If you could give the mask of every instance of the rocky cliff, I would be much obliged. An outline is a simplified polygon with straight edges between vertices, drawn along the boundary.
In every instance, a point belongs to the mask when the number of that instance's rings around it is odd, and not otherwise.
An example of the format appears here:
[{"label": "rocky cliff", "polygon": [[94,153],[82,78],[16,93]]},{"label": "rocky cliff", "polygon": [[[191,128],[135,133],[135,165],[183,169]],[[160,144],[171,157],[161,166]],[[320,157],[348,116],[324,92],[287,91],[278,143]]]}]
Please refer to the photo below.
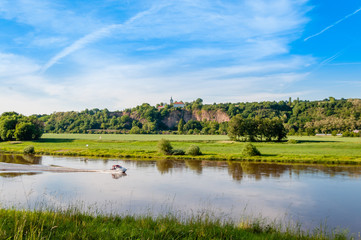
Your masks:
[{"label": "rocky cliff", "polygon": [[223,122],[228,121],[230,120],[229,116],[224,111],[220,110],[207,111],[205,110],[196,110],[192,111],[182,110],[175,110],[177,111],[172,111],[168,116],[162,120],[163,123],[170,128],[176,127],[178,123],[182,117],[184,121],[187,122],[190,120],[205,121],[203,120],[210,121],[216,121],[219,123]]}]

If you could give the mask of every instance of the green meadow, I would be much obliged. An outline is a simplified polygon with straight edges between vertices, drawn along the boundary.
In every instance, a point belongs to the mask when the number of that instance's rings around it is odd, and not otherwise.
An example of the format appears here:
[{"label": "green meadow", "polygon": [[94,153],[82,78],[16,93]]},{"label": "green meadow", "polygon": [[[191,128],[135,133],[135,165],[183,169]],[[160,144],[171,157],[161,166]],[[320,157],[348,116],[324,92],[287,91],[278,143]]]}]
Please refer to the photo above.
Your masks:
[{"label": "green meadow", "polygon": [[[177,159],[227,160],[240,161],[306,163],[349,164],[361,164],[361,138],[348,138],[337,136],[313,136],[309,137],[289,136],[288,140],[292,139],[296,141],[274,142],[257,142],[253,143],[263,155],[254,157],[247,157],[242,155],[242,151],[246,143],[230,141],[228,137],[224,135],[141,135],[119,134],[45,134],[39,141],[28,141],[0,142],[0,151],[4,153],[9,153],[22,154],[24,148],[31,145],[35,147],[36,154],[43,155],[53,155],[76,156],[99,157],[129,158],[144,159],[162,159],[166,158]],[[181,155],[163,155],[157,151],[157,142],[163,138],[170,141],[174,149],[182,149],[186,151],[191,145],[195,145],[199,146],[203,154],[199,156]]]}]

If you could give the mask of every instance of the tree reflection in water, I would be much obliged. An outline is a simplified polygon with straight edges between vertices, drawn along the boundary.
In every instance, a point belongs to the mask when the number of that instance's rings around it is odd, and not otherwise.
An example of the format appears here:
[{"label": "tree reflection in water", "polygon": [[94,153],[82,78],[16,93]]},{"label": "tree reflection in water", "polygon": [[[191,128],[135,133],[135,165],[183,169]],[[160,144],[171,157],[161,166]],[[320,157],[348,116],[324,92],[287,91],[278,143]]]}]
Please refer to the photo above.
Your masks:
[{"label": "tree reflection in water", "polygon": [[185,164],[189,169],[194,170],[197,174],[201,174],[202,172],[202,161],[196,160],[185,160]]},{"label": "tree reflection in water", "polygon": [[5,173],[0,173],[0,177],[7,178],[13,178],[26,175],[27,176],[35,175],[40,174],[42,173],[40,172],[3,172]]},{"label": "tree reflection in water", "polygon": [[[278,178],[287,173],[291,178],[293,175],[298,176],[304,173],[316,174],[316,173],[321,172],[331,177],[340,176],[346,176],[354,178],[359,178],[361,175],[361,169],[360,165],[332,165],[334,166],[313,164],[314,165],[292,164],[260,163],[223,161],[197,160],[178,160],[162,159],[164,160],[150,161],[145,161],[123,160],[125,164],[131,165],[134,164],[138,168],[148,168],[156,166],[157,170],[162,174],[172,173],[175,170],[189,169],[200,175],[203,173],[204,168],[218,168],[223,169],[227,168],[229,175],[236,181],[242,181],[244,177],[253,178],[256,180],[260,180],[263,178]],[[42,157],[27,155],[0,154],[0,162],[22,164],[42,164]],[[0,176],[7,176],[7,177],[25,174],[37,174],[35,173],[3,173]],[[84,158],[83,162],[94,161]],[[117,175],[115,178],[119,178]]]},{"label": "tree reflection in water", "polygon": [[0,162],[10,163],[21,164],[41,164],[42,160],[42,157],[35,156],[29,155],[16,155],[4,154],[0,154]]},{"label": "tree reflection in water", "polygon": [[[357,178],[361,176],[361,170],[360,166],[346,165],[331,166],[323,165],[282,164],[268,163],[233,162],[197,160],[187,160],[183,161],[177,160],[157,160],[155,164],[158,170],[161,174],[172,173],[173,170],[187,168],[194,171],[198,174],[202,174],[204,168],[228,168],[228,174],[236,181],[241,181],[244,177],[253,178],[256,180],[260,180],[264,178],[280,178],[282,175],[287,174],[291,177],[294,175],[298,176],[302,173],[309,173],[314,174],[318,172],[321,172],[331,177],[339,175],[347,176]],[[144,166],[148,166],[155,163],[143,162]]]}]

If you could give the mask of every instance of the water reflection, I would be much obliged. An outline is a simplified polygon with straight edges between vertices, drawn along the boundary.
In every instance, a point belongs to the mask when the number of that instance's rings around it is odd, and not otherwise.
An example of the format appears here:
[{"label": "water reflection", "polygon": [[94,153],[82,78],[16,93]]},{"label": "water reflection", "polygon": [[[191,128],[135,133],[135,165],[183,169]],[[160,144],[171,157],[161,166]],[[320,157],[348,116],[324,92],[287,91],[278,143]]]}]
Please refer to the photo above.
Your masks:
[{"label": "water reflection", "polygon": [[196,160],[185,160],[185,164],[189,169],[194,170],[197,174],[201,174],[202,172],[203,167],[202,165],[202,161]]},{"label": "water reflection", "polygon": [[40,172],[7,172],[3,173],[0,173],[0,177],[7,178],[13,178],[21,176],[30,176],[42,173]]},{"label": "water reflection", "polygon": [[[72,168],[94,170],[87,172],[44,172],[40,174],[29,172],[0,172],[0,204],[11,207],[18,202],[26,207],[35,208],[40,200],[50,206],[71,206],[79,202],[84,203],[85,208],[97,203],[103,213],[120,214],[126,212],[132,214],[143,214],[148,211],[159,213],[183,210],[190,213],[209,211],[216,216],[231,218],[236,221],[245,214],[252,216],[260,214],[265,217],[276,218],[287,215],[311,229],[327,217],[327,222],[332,227],[350,228],[350,232],[358,232],[361,223],[359,199],[361,199],[361,183],[359,179],[361,175],[361,166],[351,165],[343,166],[276,164],[254,163],[225,161],[175,160],[144,161],[113,159],[94,159],[44,156],[37,160],[25,160],[24,156],[14,155],[0,155],[1,161],[8,163],[38,163],[43,165],[21,165],[20,169],[27,169],[55,165]],[[110,167],[115,164],[119,164],[128,168],[127,174],[111,174]]]},{"label": "water reflection", "polygon": [[[354,178],[359,178],[361,175],[361,170],[360,166],[356,165],[333,166],[321,165],[284,164],[262,163],[258,163],[223,161],[191,160],[175,160],[163,159],[165,160],[151,161],[122,160],[125,166],[129,166],[133,165],[137,168],[151,168],[155,166],[159,173],[164,174],[172,174],[174,171],[188,169],[201,176],[204,168],[210,168],[227,169],[228,173],[234,181],[241,182],[245,177],[254,179],[258,181],[265,178],[279,178],[287,173],[290,177],[299,175],[306,172],[312,174],[322,173],[330,177],[343,176]],[[20,164],[43,164],[43,158],[41,157],[28,155],[22,155],[0,154],[0,162]],[[109,159],[100,159],[74,158],[69,165],[68,161],[62,161],[69,158],[59,158],[60,161],[70,167],[75,167],[80,168],[86,166],[91,165],[95,162],[102,162],[104,167],[105,166],[121,160]],[[115,180],[127,175],[122,175],[116,174],[116,176],[112,176]],[[15,176],[15,173],[11,173],[9,176]],[[24,173],[16,173],[19,174],[26,174]]]},{"label": "water reflection", "polygon": [[0,154],[0,162],[10,163],[23,164],[41,164],[42,160],[42,157],[35,156],[29,155],[16,155]]},{"label": "water reflection", "polygon": [[281,164],[263,163],[235,162],[199,161],[201,160],[187,160],[183,161],[175,160],[160,160],[151,162],[143,161],[135,162],[136,167],[149,167],[155,164],[158,171],[162,174],[170,174],[177,169],[189,169],[200,175],[203,173],[203,168],[225,168],[228,170],[228,174],[236,181],[241,181],[245,177],[260,180],[266,178],[279,178],[287,173],[291,178],[293,175],[298,176],[303,173],[315,174],[320,172],[330,177],[341,176],[346,176],[355,178],[359,178],[361,175],[361,170],[360,166],[347,165],[343,166],[310,165]]},{"label": "water reflection", "polygon": [[156,161],[156,166],[158,170],[161,174],[172,173],[172,171],[177,169],[181,169],[185,167],[184,161],[173,160],[169,160],[165,159],[164,160],[160,160]]},{"label": "water reflection", "polygon": [[127,176],[127,174],[125,173],[112,173],[112,178],[115,179],[119,179],[119,178]]},{"label": "water reflection", "polygon": [[231,176],[232,176],[234,180],[238,181],[242,180],[244,176],[258,180],[260,180],[263,178],[280,178],[286,171],[291,172],[292,168],[290,165],[265,164],[249,163],[246,162],[242,163],[234,163],[230,162],[228,167],[228,171]]}]

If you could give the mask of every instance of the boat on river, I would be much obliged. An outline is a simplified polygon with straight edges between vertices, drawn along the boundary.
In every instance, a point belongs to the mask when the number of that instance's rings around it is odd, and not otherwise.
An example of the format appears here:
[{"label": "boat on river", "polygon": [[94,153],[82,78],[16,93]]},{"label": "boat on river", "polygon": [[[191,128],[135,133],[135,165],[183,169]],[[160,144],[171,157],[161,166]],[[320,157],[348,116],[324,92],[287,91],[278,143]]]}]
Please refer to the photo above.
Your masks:
[{"label": "boat on river", "polygon": [[113,165],[111,169],[113,171],[115,172],[113,173],[125,173],[127,170],[127,168],[123,167],[120,165]]}]

